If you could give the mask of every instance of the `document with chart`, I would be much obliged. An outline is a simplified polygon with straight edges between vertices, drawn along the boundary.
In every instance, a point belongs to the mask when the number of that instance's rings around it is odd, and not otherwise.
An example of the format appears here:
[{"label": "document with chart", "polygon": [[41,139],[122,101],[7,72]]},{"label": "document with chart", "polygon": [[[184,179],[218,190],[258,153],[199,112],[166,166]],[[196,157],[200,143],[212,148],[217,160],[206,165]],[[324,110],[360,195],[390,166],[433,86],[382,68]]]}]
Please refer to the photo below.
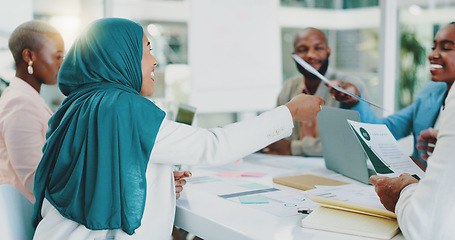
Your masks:
[{"label": "document with chart", "polygon": [[397,177],[402,173],[408,173],[419,180],[424,176],[424,172],[416,165],[408,155],[401,150],[396,140],[385,124],[370,124],[347,120],[355,134],[367,156],[370,160],[377,174],[390,177]]}]

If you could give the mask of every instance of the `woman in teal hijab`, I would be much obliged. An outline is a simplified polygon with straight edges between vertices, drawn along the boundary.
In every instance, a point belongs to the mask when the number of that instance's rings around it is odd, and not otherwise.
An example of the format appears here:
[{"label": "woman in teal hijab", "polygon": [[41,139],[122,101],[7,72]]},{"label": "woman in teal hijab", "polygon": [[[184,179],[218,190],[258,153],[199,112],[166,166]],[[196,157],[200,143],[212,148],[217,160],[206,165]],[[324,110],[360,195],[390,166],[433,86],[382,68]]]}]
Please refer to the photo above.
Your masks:
[{"label": "woman in teal hijab", "polygon": [[98,20],[89,26],[72,47],[62,65],[58,77],[59,88],[67,97],[49,122],[46,144],[43,149],[43,157],[36,171],[34,193],[36,199],[33,220],[36,230],[35,239],[62,239],[131,238],[143,239],[144,235],[156,239],[168,239],[171,233],[175,207],[175,192],[172,171],[172,164],[221,164],[238,159],[290,134],[293,120],[305,120],[315,116],[323,101],[317,97],[301,95],[287,104],[265,113],[250,121],[230,125],[222,129],[202,129],[164,120],[165,113],[149,100],[141,96],[152,94],[154,81],[150,75],[158,63],[150,53],[150,45],[140,25],[129,20],[112,18]]},{"label": "woman in teal hijab", "polygon": [[36,199],[34,222],[35,226],[40,220],[39,210],[44,196],[64,216],[95,230],[120,228],[130,235],[139,226],[145,204],[145,174],[147,163],[157,132],[165,114],[150,101],[139,95],[142,85],[141,66],[142,42],[143,32],[141,25],[121,19],[106,19],[94,23],[77,41],[70,50],[58,74],[59,88],[67,97],[60,108],[51,119],[42,161],[37,169],[34,188]]}]

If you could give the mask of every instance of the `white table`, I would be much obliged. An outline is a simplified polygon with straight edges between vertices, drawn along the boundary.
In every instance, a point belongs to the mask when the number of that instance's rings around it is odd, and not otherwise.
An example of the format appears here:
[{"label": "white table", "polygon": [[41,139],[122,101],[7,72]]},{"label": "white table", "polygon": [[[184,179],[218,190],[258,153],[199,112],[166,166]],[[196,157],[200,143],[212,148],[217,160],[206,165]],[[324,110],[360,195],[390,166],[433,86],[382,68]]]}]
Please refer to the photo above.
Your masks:
[{"label": "white table", "polygon": [[[307,215],[300,215],[288,217],[279,217],[270,213],[224,199],[206,191],[192,187],[188,183],[177,203],[175,225],[204,239],[227,239],[231,240],[250,239],[275,239],[279,240],[296,239],[367,239],[362,237],[303,228],[300,227],[300,222]],[[248,180],[280,189],[292,191],[301,191],[296,189],[273,183],[273,177],[288,175],[296,175],[306,173],[310,173],[356,184],[363,184],[356,181],[340,175],[326,169],[322,158],[286,157],[257,154],[245,157],[243,166],[251,169],[251,164],[255,164],[260,172],[267,171],[267,175],[259,178],[249,178]],[[215,173],[202,168],[193,168],[193,177],[214,175]],[[405,239],[400,234],[393,239]],[[242,164],[234,166],[242,168]]]}]

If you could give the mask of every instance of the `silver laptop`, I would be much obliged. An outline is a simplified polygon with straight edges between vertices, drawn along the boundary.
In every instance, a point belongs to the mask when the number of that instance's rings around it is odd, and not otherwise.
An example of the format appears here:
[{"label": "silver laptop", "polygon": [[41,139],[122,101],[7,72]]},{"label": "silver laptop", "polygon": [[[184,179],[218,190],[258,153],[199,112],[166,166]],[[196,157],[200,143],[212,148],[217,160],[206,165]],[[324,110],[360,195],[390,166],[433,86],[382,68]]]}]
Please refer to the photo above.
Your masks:
[{"label": "silver laptop", "polygon": [[364,183],[369,184],[369,177],[374,174],[376,174],[374,170],[367,167],[367,157],[362,148],[353,131],[346,120],[360,121],[359,113],[356,111],[344,109],[322,106],[322,110],[318,114],[317,118],[318,122],[318,129],[322,145],[323,155],[326,167],[326,168],[342,174],[346,176]]}]

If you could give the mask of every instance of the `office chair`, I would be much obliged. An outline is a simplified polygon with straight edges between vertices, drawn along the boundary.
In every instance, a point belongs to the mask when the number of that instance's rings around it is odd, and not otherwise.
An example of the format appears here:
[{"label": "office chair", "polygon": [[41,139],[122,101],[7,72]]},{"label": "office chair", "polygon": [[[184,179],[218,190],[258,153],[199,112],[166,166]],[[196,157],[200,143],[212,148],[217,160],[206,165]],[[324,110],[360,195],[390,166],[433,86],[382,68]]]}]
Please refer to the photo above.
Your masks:
[{"label": "office chair", "polygon": [[34,229],[32,226],[31,220],[33,209],[33,204],[19,191],[14,187],[10,185],[4,184],[0,186],[0,229],[1,239],[10,240],[29,240],[33,239]]}]

